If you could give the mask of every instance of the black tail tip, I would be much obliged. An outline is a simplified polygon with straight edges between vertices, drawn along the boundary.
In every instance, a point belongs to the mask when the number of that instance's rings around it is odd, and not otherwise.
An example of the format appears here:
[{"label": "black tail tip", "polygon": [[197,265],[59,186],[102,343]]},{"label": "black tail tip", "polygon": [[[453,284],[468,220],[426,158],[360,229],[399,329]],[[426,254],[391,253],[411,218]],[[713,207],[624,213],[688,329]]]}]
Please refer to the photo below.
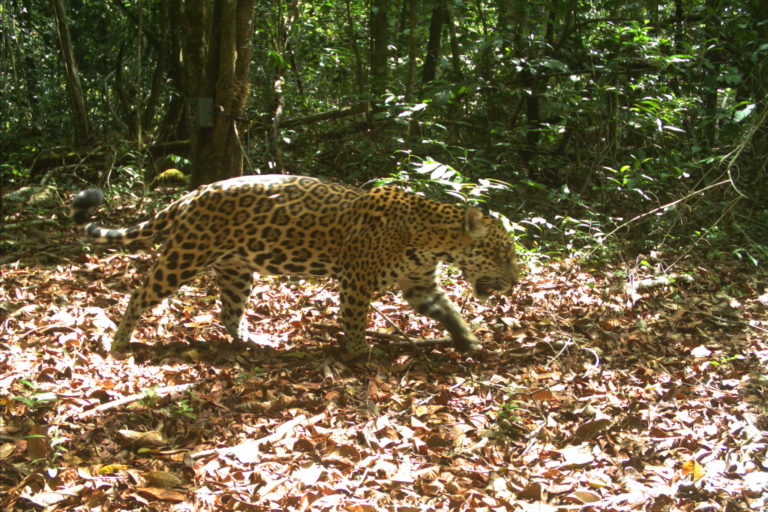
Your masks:
[{"label": "black tail tip", "polygon": [[88,220],[87,210],[92,207],[97,206],[104,201],[104,195],[101,189],[88,189],[78,193],[74,199],[71,206],[71,213],[73,221],[77,224],[85,224]]},{"label": "black tail tip", "polygon": [[82,210],[99,205],[104,201],[104,195],[102,189],[87,189],[89,190],[84,190],[78,193],[72,203],[72,208],[78,210]]}]

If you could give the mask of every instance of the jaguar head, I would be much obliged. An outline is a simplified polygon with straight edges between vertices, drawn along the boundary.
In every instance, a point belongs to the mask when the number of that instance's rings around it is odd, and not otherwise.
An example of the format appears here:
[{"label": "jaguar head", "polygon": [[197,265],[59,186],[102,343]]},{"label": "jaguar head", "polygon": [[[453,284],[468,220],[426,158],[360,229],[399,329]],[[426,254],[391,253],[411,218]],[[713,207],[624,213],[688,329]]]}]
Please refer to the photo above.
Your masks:
[{"label": "jaguar head", "polygon": [[458,264],[462,269],[465,279],[471,284],[474,294],[481,303],[485,302],[491,294],[508,295],[519,281],[519,272],[515,247],[513,239],[499,220],[491,217],[474,208],[468,208],[465,219],[465,230],[471,241]]}]

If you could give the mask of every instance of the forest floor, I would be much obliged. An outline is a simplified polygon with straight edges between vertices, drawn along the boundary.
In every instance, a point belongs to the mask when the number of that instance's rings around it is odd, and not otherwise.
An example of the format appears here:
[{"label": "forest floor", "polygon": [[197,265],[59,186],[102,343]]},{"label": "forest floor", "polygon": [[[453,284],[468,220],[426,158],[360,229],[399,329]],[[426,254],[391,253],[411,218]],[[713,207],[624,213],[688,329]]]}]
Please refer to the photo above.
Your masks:
[{"label": "forest floor", "polygon": [[376,348],[368,362],[348,361],[339,351],[337,294],[333,282],[268,278],[255,285],[248,320],[262,344],[253,350],[232,345],[218,323],[215,286],[205,274],[142,319],[134,335],[134,356],[119,362],[100,350],[151,261],[151,252],[86,245],[83,235],[64,220],[34,225],[31,213],[8,215],[4,241],[13,241],[14,253],[2,257],[0,292],[0,511],[67,510],[439,511],[739,511],[768,509],[768,285],[764,271],[750,263],[708,260],[706,250],[694,250],[670,269],[664,266],[680,255],[661,252],[625,263],[587,265],[571,260],[543,260],[530,264],[516,294],[483,308],[467,297],[463,284],[448,275],[445,285],[485,343],[484,353],[466,357],[445,346],[408,348],[388,345],[395,332],[387,317],[411,338],[442,336],[433,323],[413,314],[395,293],[383,294],[370,317]]}]

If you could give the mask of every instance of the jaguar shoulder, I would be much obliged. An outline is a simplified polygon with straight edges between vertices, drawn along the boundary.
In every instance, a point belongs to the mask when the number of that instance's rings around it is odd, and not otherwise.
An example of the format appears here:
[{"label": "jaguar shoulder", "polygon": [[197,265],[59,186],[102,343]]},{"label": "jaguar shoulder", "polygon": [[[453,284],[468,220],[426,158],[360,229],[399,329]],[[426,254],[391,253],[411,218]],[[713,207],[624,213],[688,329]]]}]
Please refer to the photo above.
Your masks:
[{"label": "jaguar shoulder", "polygon": [[104,228],[88,221],[88,209],[102,203],[103,195],[97,188],[78,193],[72,204],[72,219],[97,241],[124,243],[164,233],[165,244],[142,285],[134,291],[110,347],[115,356],[126,351],[140,314],[163,300],[204,269],[213,268],[220,289],[221,321],[230,335],[239,342],[251,340],[244,314],[250,296],[254,274],[300,274],[332,277],[339,280],[341,313],[346,351],[358,356],[369,352],[365,337],[368,309],[374,294],[391,285],[399,285],[408,303],[418,312],[438,321],[449,333],[457,349],[467,351],[479,350],[479,342],[436,281],[436,268],[441,261],[458,265],[478,298],[484,300],[492,292],[508,293],[517,282],[518,272],[513,240],[499,221],[476,209],[436,202],[394,187],[378,187],[367,191],[310,177],[276,175],[240,177],[204,186],[175,201],[148,220],[127,228]]}]

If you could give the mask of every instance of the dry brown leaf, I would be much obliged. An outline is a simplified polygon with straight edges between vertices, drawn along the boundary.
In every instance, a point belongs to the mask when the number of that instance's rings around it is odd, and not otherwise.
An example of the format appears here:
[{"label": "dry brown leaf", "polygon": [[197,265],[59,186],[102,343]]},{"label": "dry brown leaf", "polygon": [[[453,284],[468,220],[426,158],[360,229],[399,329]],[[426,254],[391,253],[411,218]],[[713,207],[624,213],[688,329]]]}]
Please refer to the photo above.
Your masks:
[{"label": "dry brown leaf", "polygon": [[543,489],[542,485],[538,482],[532,482],[527,485],[518,493],[518,497],[525,500],[532,501],[539,501],[542,497]]},{"label": "dry brown leaf", "polygon": [[599,494],[592,491],[584,490],[574,490],[570,495],[573,499],[579,503],[585,504],[592,503],[596,503],[602,499]]},{"label": "dry brown leaf", "polygon": [[164,471],[151,471],[143,473],[142,475],[152,486],[160,488],[170,488],[179,486],[183,484],[182,480],[174,474]]},{"label": "dry brown leaf", "polygon": [[168,440],[162,432],[154,430],[146,431],[136,431],[128,429],[119,429],[118,433],[124,442],[138,448],[146,448],[161,447],[168,444]]},{"label": "dry brown leaf", "polygon": [[187,495],[184,493],[176,490],[151,487],[137,487],[136,491],[151,498],[161,501],[178,503],[183,502],[187,499]]},{"label": "dry brown leaf", "polygon": [[16,448],[16,444],[11,442],[0,445],[0,461],[9,457],[14,452]]},{"label": "dry brown leaf", "polygon": [[551,389],[546,388],[544,389],[538,390],[530,395],[531,399],[537,401],[547,401],[555,399],[555,396]]},{"label": "dry brown leaf", "polygon": [[608,418],[600,418],[579,425],[574,435],[574,440],[578,443],[591,440],[610,428],[614,423]]},{"label": "dry brown leaf", "polygon": [[26,451],[27,455],[30,460],[34,460],[43,458],[49,453],[49,439],[45,433],[46,429],[38,425],[33,425],[26,437],[27,444]]},{"label": "dry brown leaf", "polygon": [[79,494],[82,491],[83,485],[76,489],[68,489],[67,492],[58,492],[50,491],[42,492],[26,496],[26,499],[35,505],[46,508],[51,507],[68,499]]},{"label": "dry brown leaf", "polygon": [[579,467],[591,464],[595,459],[594,455],[591,452],[591,446],[586,443],[582,443],[581,445],[569,446],[558,451],[564,457],[564,468],[572,468]]}]

